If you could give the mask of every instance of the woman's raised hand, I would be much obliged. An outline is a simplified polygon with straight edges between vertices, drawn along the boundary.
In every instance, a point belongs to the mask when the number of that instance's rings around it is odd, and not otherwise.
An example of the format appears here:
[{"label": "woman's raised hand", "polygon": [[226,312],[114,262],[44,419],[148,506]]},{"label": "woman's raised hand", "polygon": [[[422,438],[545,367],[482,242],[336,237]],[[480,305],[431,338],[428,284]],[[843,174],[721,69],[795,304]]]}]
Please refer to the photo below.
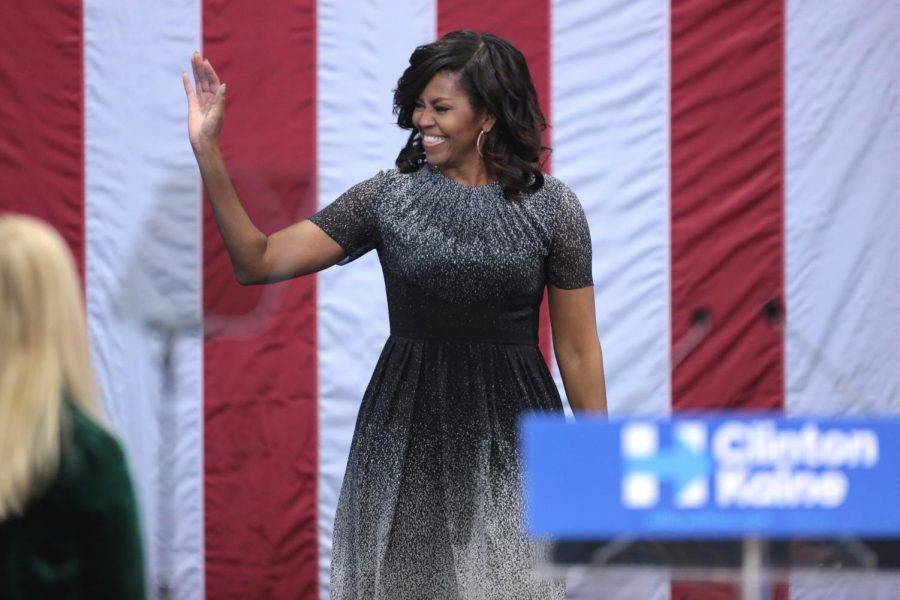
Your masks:
[{"label": "woman's raised hand", "polygon": [[183,73],[183,81],[188,103],[188,130],[190,142],[196,151],[208,146],[217,144],[219,135],[223,124],[225,104],[225,84],[221,83],[209,61],[203,59],[199,52],[194,52],[191,59],[196,90],[192,87],[190,79],[187,73]]}]

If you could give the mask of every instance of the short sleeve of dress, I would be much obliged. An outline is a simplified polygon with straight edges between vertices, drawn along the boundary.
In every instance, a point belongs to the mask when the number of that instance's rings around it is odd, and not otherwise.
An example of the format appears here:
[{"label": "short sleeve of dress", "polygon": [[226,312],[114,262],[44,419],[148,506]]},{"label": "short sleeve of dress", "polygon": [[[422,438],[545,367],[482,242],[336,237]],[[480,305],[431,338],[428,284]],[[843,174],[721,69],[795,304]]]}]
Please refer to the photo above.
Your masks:
[{"label": "short sleeve of dress", "polygon": [[584,211],[578,198],[571,190],[565,189],[562,195],[560,209],[552,234],[550,251],[547,260],[547,281],[554,286],[565,289],[575,289],[593,285],[592,268],[592,248],[589,228]]},{"label": "short sleeve of dress", "polygon": [[347,257],[338,264],[345,264],[362,256],[375,247],[377,242],[377,232],[375,218],[375,203],[380,195],[385,173],[380,171],[376,176],[355,185],[341,195],[333,202],[310,217],[310,221],[319,227],[345,250]]}]

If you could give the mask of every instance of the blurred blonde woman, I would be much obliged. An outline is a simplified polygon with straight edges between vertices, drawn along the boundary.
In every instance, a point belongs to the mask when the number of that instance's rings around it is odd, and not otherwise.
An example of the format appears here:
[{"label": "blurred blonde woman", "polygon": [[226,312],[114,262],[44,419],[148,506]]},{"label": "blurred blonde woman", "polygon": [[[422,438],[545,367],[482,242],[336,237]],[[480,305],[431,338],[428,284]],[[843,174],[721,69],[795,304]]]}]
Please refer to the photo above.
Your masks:
[{"label": "blurred blonde woman", "polygon": [[0,215],[0,599],[60,598],[144,598],[143,559],[134,494],[123,451],[101,422],[89,353],[82,296],[72,256],[60,236],[50,226],[30,217]]}]

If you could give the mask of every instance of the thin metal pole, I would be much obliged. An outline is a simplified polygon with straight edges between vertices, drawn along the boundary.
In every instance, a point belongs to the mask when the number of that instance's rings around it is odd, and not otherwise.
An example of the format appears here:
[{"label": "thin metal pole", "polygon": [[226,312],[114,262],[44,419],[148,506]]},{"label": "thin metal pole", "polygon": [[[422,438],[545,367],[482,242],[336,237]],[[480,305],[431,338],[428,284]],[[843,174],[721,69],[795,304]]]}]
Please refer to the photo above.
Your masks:
[{"label": "thin metal pole", "polygon": [[743,555],[741,596],[742,600],[768,600],[770,591],[765,570],[765,564],[766,542],[758,537],[751,537],[744,540],[742,550]]}]

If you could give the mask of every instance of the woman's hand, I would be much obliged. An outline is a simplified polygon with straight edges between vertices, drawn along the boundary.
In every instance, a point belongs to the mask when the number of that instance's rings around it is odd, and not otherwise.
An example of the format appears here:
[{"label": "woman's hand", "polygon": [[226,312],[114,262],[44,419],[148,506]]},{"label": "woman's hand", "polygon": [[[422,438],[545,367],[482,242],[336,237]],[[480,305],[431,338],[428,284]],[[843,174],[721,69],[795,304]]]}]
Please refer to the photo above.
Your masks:
[{"label": "woman's hand", "polygon": [[194,52],[191,58],[192,66],[196,88],[196,93],[192,86],[188,74],[183,72],[183,82],[188,102],[188,128],[189,138],[195,152],[217,145],[224,118],[225,102],[225,85],[221,83],[209,61],[202,58],[199,52]]},{"label": "woman's hand", "polygon": [[268,236],[255,227],[241,204],[230,178],[218,144],[218,138],[222,128],[225,106],[225,85],[221,83],[210,63],[196,51],[191,58],[196,92],[187,73],[183,74],[184,87],[188,102],[188,130],[190,139],[216,223],[227,248],[237,280],[243,284],[267,283],[316,272],[336,263],[346,255],[341,246],[322,230],[309,220],[302,221]]}]

